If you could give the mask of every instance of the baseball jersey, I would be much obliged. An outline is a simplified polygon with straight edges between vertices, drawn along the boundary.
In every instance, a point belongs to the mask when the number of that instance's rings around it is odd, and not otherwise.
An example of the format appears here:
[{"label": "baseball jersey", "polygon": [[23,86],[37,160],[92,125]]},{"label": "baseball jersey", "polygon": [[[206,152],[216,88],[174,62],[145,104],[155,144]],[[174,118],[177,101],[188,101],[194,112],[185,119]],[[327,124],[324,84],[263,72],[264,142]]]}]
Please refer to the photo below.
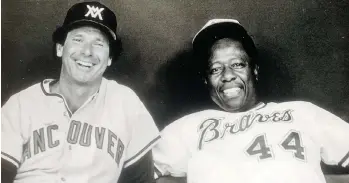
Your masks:
[{"label": "baseball jersey", "polygon": [[237,183],[297,183],[302,182],[325,183],[325,179],[320,166],[321,161],[331,165],[339,165],[345,167],[349,165],[349,124],[327,111],[308,102],[294,101],[292,102],[259,104],[254,108],[245,112],[233,113],[214,110],[206,110],[185,116],[168,125],[161,133],[162,139],[153,149],[153,154],[155,165],[160,175],[171,175],[175,177],[187,176],[188,183]]},{"label": "baseball jersey", "polygon": [[160,137],[159,132],[151,116],[136,94],[129,88],[114,81],[103,78],[99,90],[92,96],[75,112],[71,114],[63,96],[50,92],[49,85],[54,80],[45,80],[41,83],[32,86],[12,96],[2,108],[2,150],[1,154],[4,159],[11,162],[18,167],[14,183],[43,182],[49,183],[64,182],[93,182],[116,183],[123,168],[130,166],[150,150]]}]

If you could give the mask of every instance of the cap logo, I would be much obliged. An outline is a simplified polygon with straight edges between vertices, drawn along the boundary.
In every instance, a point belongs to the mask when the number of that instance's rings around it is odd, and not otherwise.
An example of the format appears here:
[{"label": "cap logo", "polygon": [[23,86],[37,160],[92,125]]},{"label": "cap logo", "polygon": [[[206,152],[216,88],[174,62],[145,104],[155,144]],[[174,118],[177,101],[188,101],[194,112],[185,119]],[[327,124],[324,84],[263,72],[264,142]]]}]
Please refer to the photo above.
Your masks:
[{"label": "cap logo", "polygon": [[89,10],[85,15],[85,17],[92,16],[90,17],[96,18],[98,16],[99,19],[102,20],[103,20],[101,13],[104,9],[105,8],[101,8],[93,6],[87,5],[88,10]]}]

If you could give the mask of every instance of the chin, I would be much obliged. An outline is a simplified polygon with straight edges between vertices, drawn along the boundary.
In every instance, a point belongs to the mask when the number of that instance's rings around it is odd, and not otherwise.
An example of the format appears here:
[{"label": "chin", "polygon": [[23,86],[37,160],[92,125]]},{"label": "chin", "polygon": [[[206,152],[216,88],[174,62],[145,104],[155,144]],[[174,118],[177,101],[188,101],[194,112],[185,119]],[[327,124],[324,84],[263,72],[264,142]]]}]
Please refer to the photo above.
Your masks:
[{"label": "chin", "polygon": [[227,104],[224,106],[224,110],[230,112],[239,112],[244,109],[244,105],[241,103],[237,103],[239,104]]},{"label": "chin", "polygon": [[231,112],[239,112],[245,108],[245,103],[242,97],[239,97],[239,98],[222,101],[223,100],[219,101],[219,103],[216,102],[220,107],[226,111]]},{"label": "chin", "polygon": [[92,78],[85,78],[77,77],[79,78],[74,78],[75,82],[80,84],[84,84],[89,83],[93,81]]}]

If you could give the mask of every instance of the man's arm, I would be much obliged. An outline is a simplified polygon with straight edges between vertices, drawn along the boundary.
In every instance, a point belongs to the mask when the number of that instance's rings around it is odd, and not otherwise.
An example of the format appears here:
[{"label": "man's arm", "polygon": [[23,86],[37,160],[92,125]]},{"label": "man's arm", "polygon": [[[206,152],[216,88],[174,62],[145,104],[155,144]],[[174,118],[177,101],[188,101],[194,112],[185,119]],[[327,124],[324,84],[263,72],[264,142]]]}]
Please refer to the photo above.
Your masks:
[{"label": "man's arm", "polygon": [[[314,126],[317,128],[311,129],[314,134],[314,140],[320,145],[321,149],[321,159],[324,164],[331,166],[331,170],[339,169],[343,169],[339,171],[345,171],[345,168],[349,168],[349,140],[348,142],[349,136],[349,124],[337,116],[317,106],[312,104],[313,105],[308,106],[309,111],[313,117]],[[327,172],[323,170],[325,174]]]},{"label": "man's arm", "polygon": [[10,97],[10,98],[1,109],[1,182],[8,183],[12,183],[17,175],[17,170],[20,166],[20,161],[22,158],[23,146],[23,142],[21,130],[21,109],[18,94],[15,95]]},{"label": "man's arm", "polygon": [[326,181],[328,183],[348,183],[349,178],[349,174],[343,174],[341,175],[325,175]]},{"label": "man's arm", "polygon": [[175,177],[167,176],[165,177],[161,177],[156,180],[156,183],[186,183],[186,177]]},{"label": "man's arm", "polygon": [[1,158],[1,182],[4,183],[11,183],[13,182],[17,172],[17,169],[15,165],[14,165],[10,162],[3,158]]},{"label": "man's arm", "polygon": [[349,167],[345,167],[345,168],[338,166],[333,166],[327,165],[323,163],[321,163],[321,167],[323,172],[324,172],[326,180],[327,183],[348,183],[349,177]]},{"label": "man's arm", "polygon": [[154,177],[154,169],[152,156],[152,152],[150,151],[147,153],[141,158],[136,162],[126,168],[122,170],[118,183],[153,183],[155,182]]},{"label": "man's arm", "polygon": [[341,175],[345,174],[349,175],[349,166],[346,167],[342,167],[337,165],[326,165],[325,163],[321,162],[321,166],[322,170],[325,175],[327,174],[332,175]]}]

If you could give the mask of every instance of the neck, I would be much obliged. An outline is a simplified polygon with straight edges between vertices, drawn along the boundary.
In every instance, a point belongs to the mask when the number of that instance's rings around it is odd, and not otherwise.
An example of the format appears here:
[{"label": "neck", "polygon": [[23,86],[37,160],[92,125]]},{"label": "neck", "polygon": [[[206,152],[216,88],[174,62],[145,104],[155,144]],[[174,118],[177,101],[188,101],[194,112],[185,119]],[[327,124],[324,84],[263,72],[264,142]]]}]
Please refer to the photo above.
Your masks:
[{"label": "neck", "polygon": [[256,107],[259,103],[259,101],[256,96],[248,103],[250,104],[246,105],[244,105],[246,106],[241,109],[240,108],[240,112],[242,112],[247,111]]},{"label": "neck", "polygon": [[239,108],[233,109],[225,109],[225,110],[233,113],[238,112],[244,112],[250,110],[254,108],[259,104],[259,100],[258,97],[254,91],[253,94],[253,95],[249,97],[249,100],[248,98],[244,105]]},{"label": "neck", "polygon": [[67,78],[62,75],[61,76],[59,80],[59,81],[52,86],[52,91],[53,93],[57,93],[63,96],[69,108],[73,113],[83,105],[88,99],[90,97],[97,92],[101,84],[102,79],[99,80],[95,82],[89,83],[79,83]]}]

